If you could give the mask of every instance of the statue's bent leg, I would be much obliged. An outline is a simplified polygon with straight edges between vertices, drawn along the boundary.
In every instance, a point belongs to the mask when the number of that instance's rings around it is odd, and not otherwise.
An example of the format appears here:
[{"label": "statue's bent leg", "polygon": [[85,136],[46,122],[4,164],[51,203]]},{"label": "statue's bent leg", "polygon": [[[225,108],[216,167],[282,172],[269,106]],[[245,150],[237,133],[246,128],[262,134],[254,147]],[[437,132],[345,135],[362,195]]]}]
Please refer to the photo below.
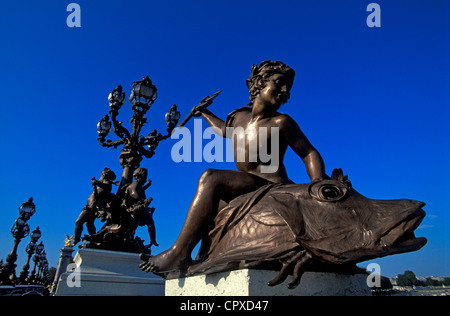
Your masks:
[{"label": "statue's bent leg", "polygon": [[91,214],[91,210],[86,207],[84,207],[81,212],[75,223],[74,236],[74,238],[73,245],[77,244],[81,239],[81,235],[83,230],[83,225],[85,222],[87,227],[89,235],[95,234],[95,231],[96,232],[94,223],[95,217]]},{"label": "statue's bent leg", "polygon": [[255,190],[268,183],[266,180],[251,174],[237,171],[225,170],[207,169],[202,175],[199,180],[197,190],[189,208],[186,218],[180,233],[177,239],[172,247],[154,257],[142,256],[141,258],[147,261],[140,265],[141,270],[151,272],[162,272],[176,270],[185,270],[192,263],[191,252],[197,244],[208,232],[212,227],[218,208],[220,200],[229,201],[238,196]]}]

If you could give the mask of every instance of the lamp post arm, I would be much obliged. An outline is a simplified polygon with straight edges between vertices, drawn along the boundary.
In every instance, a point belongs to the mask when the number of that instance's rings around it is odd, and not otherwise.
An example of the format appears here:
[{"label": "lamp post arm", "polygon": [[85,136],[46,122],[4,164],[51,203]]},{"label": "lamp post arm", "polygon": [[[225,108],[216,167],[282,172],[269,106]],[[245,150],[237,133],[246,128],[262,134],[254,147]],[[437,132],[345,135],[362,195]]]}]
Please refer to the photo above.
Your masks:
[{"label": "lamp post arm", "polygon": [[[157,136],[152,136],[142,137],[138,145],[138,153],[144,156],[148,159],[152,157],[153,157],[161,139],[159,138],[160,134]],[[147,149],[144,147],[151,144],[151,148]]]},{"label": "lamp post arm", "polygon": [[131,139],[131,135],[127,129],[122,126],[122,122],[118,122],[113,120],[113,124],[114,128],[113,130],[114,132],[119,138],[124,139],[124,138]]},{"label": "lamp post arm", "polygon": [[122,126],[122,123],[124,122],[119,122],[116,118],[118,114],[118,112],[114,111],[111,110],[110,112],[111,120],[113,124],[113,130],[114,132],[119,138],[124,139],[124,138],[131,139],[131,135],[127,129]]},{"label": "lamp post arm", "polygon": [[143,147],[142,147],[140,148],[139,149],[139,153],[146,157],[148,159],[152,157],[155,153],[155,151],[153,150],[148,150]]},{"label": "lamp post arm", "polygon": [[161,140],[167,140],[165,139],[170,138],[176,126],[172,126],[174,127],[169,127],[167,130],[167,134],[163,136],[161,136]]},{"label": "lamp post arm", "polygon": [[123,139],[115,141],[107,140],[105,142],[105,139],[100,137],[99,136],[98,140],[101,146],[109,148],[112,147],[116,148],[120,145],[124,144],[126,142]]},{"label": "lamp post arm", "polygon": [[151,135],[144,137],[142,137],[141,142],[142,145],[156,144],[158,145],[160,141],[161,141],[165,140],[171,136],[173,129],[174,128],[167,129],[168,133],[165,135],[160,134],[162,133],[158,133],[158,135]]},{"label": "lamp post arm", "polygon": [[[149,158],[153,156],[156,149],[161,141],[166,139],[171,136],[170,135],[170,134],[164,136],[160,133],[156,134],[156,130],[154,130],[151,135],[146,136],[141,138],[139,143],[140,147],[139,151],[143,153],[146,158]],[[148,150],[143,147],[147,145],[148,145],[152,147],[152,148]]]},{"label": "lamp post arm", "polygon": [[161,135],[160,133],[157,135],[152,135],[146,136],[141,138],[140,143],[141,145],[158,144],[161,139]]}]

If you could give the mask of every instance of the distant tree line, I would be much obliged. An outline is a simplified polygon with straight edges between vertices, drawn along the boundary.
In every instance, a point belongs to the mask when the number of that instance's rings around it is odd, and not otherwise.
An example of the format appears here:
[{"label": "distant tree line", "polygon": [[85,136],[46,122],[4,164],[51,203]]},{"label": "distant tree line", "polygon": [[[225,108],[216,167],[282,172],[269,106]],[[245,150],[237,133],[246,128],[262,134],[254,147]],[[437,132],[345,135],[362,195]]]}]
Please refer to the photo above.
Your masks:
[{"label": "distant tree line", "polygon": [[422,281],[417,279],[416,275],[411,271],[405,271],[404,274],[399,274],[397,278],[397,285],[403,287],[408,286],[412,287],[413,286],[450,286],[450,277],[443,278],[445,279],[443,280],[437,280],[430,277],[425,279],[427,280],[426,281]]}]

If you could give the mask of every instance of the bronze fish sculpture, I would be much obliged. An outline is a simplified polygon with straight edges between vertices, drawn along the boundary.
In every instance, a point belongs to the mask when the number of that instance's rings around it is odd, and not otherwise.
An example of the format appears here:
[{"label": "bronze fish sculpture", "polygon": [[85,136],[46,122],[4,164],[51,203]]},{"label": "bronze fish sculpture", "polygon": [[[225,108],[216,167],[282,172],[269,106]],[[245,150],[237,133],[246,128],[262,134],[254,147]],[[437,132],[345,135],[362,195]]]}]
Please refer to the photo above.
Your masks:
[{"label": "bronze fish sculpture", "polygon": [[214,227],[203,241],[195,264],[188,268],[186,275],[205,274],[227,271],[244,268],[274,268],[280,271],[276,278],[267,283],[271,286],[282,283],[290,273],[294,279],[288,284],[288,288],[294,288],[299,284],[302,274],[311,263],[323,263],[331,265],[355,264],[367,260],[400,253],[415,251],[423,247],[428,241],[424,238],[416,238],[414,232],[425,216],[423,209],[424,203],[408,199],[390,200],[376,200],[365,197],[353,189],[350,182],[340,169],[335,169],[330,180],[325,180],[302,184],[269,184],[255,191],[236,198],[216,215]]}]

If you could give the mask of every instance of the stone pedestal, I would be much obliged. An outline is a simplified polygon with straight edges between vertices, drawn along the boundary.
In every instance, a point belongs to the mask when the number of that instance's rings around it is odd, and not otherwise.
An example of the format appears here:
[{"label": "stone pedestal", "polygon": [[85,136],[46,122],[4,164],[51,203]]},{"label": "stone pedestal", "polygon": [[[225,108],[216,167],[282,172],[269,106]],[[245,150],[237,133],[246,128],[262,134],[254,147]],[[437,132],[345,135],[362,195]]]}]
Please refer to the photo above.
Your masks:
[{"label": "stone pedestal", "polygon": [[72,254],[74,250],[70,247],[65,247],[61,249],[60,250],[60,257],[57,268],[54,280],[53,281],[50,292],[51,293],[55,292],[59,280],[62,273],[66,272],[68,265],[72,263],[73,257],[72,259]]},{"label": "stone pedestal", "polygon": [[371,296],[371,291],[366,282],[367,274],[362,274],[348,275],[335,273],[315,272],[305,272],[298,287],[291,290],[287,289],[287,285],[290,281],[290,276],[282,284],[272,287],[267,286],[267,282],[273,279],[279,273],[275,271],[243,269],[238,270],[207,275],[202,275],[169,280],[166,281],[165,295],[168,296]]},{"label": "stone pedestal", "polygon": [[137,266],[142,262],[137,253],[131,253],[91,249],[80,249],[74,259],[74,264],[68,265],[68,272],[62,274],[59,280],[55,296],[159,296],[164,296],[164,279],[152,274],[141,271]]}]

